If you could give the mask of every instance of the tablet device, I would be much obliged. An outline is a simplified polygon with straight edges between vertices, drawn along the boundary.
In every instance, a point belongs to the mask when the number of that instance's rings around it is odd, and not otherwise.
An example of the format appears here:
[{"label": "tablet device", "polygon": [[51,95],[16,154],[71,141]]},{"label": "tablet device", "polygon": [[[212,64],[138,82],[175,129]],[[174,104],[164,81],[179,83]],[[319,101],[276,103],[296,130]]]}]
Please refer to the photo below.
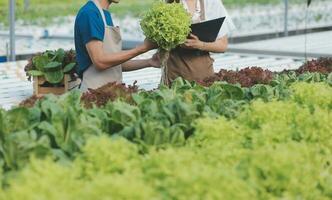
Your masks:
[{"label": "tablet device", "polygon": [[205,21],[200,23],[192,24],[191,27],[191,33],[197,36],[201,41],[206,42],[212,42],[216,41],[220,29],[224,22],[226,17],[221,17],[223,18],[218,18],[213,20]]}]

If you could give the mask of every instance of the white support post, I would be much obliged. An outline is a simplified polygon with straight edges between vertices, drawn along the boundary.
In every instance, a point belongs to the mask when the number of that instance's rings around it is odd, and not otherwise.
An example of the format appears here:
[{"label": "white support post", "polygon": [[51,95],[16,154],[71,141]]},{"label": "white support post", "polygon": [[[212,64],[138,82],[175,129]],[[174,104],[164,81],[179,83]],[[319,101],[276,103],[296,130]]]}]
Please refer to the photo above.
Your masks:
[{"label": "white support post", "polygon": [[9,58],[10,61],[14,61],[16,60],[15,45],[15,0],[9,0],[9,17],[10,35],[10,54]]},{"label": "white support post", "polygon": [[284,14],[284,36],[288,36],[288,0],[284,0],[285,7]]}]

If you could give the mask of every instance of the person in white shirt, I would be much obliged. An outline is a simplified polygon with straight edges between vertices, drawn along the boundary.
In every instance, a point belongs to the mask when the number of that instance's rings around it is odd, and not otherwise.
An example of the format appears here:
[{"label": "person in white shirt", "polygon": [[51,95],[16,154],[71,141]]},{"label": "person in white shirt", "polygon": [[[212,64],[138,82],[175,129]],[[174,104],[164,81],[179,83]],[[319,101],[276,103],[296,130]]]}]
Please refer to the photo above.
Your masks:
[{"label": "person in white shirt", "polygon": [[199,38],[191,34],[184,44],[177,48],[171,51],[167,64],[167,68],[166,70],[167,76],[166,84],[170,85],[176,78],[181,77],[187,80],[194,81],[200,81],[214,74],[213,65],[214,60],[210,57],[210,52],[217,53],[223,53],[227,50],[228,44],[228,39],[227,37],[231,30],[236,29],[221,0],[166,0],[166,3],[181,3],[192,17],[192,24],[215,19],[222,17],[226,17],[225,21],[220,30],[216,41],[208,43],[199,40]]}]

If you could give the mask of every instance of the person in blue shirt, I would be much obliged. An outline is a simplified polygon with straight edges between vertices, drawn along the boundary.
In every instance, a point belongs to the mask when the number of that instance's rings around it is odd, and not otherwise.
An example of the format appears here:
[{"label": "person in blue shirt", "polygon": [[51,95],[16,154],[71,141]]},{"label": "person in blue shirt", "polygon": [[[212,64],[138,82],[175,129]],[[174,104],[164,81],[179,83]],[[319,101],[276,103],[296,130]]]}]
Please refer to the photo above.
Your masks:
[{"label": "person in blue shirt", "polygon": [[157,48],[156,44],[153,43],[146,39],[144,43],[131,50],[122,51],[122,42],[119,27],[115,27],[112,20],[111,14],[108,10],[112,3],[119,3],[120,0],[90,0],[80,9],[76,17],[74,32],[76,54],[78,65],[77,71],[82,80],[81,86],[80,87],[83,92],[90,88],[95,89],[110,82],[122,83],[122,71],[129,71],[136,70],[148,67],[160,67],[160,62],[158,56],[156,55],[149,59],[141,60],[130,60],[133,58],[150,50]]}]

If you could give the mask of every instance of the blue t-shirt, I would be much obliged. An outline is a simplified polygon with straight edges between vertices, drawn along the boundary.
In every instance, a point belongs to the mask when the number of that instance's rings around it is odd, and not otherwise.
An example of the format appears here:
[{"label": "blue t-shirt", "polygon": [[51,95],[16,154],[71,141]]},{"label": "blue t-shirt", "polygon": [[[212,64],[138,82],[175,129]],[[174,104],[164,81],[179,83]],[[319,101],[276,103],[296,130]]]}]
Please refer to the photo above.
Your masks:
[{"label": "blue t-shirt", "polygon": [[[80,77],[82,76],[84,71],[92,64],[92,62],[87,50],[86,44],[92,40],[98,40],[103,41],[104,37],[105,29],[102,17],[99,10],[93,2],[89,1],[80,9],[76,17],[75,23],[74,34],[76,54],[76,59],[78,63],[78,67],[77,71]],[[105,15],[106,21],[108,26],[113,26],[113,23],[111,15],[109,11],[103,10]]]}]

